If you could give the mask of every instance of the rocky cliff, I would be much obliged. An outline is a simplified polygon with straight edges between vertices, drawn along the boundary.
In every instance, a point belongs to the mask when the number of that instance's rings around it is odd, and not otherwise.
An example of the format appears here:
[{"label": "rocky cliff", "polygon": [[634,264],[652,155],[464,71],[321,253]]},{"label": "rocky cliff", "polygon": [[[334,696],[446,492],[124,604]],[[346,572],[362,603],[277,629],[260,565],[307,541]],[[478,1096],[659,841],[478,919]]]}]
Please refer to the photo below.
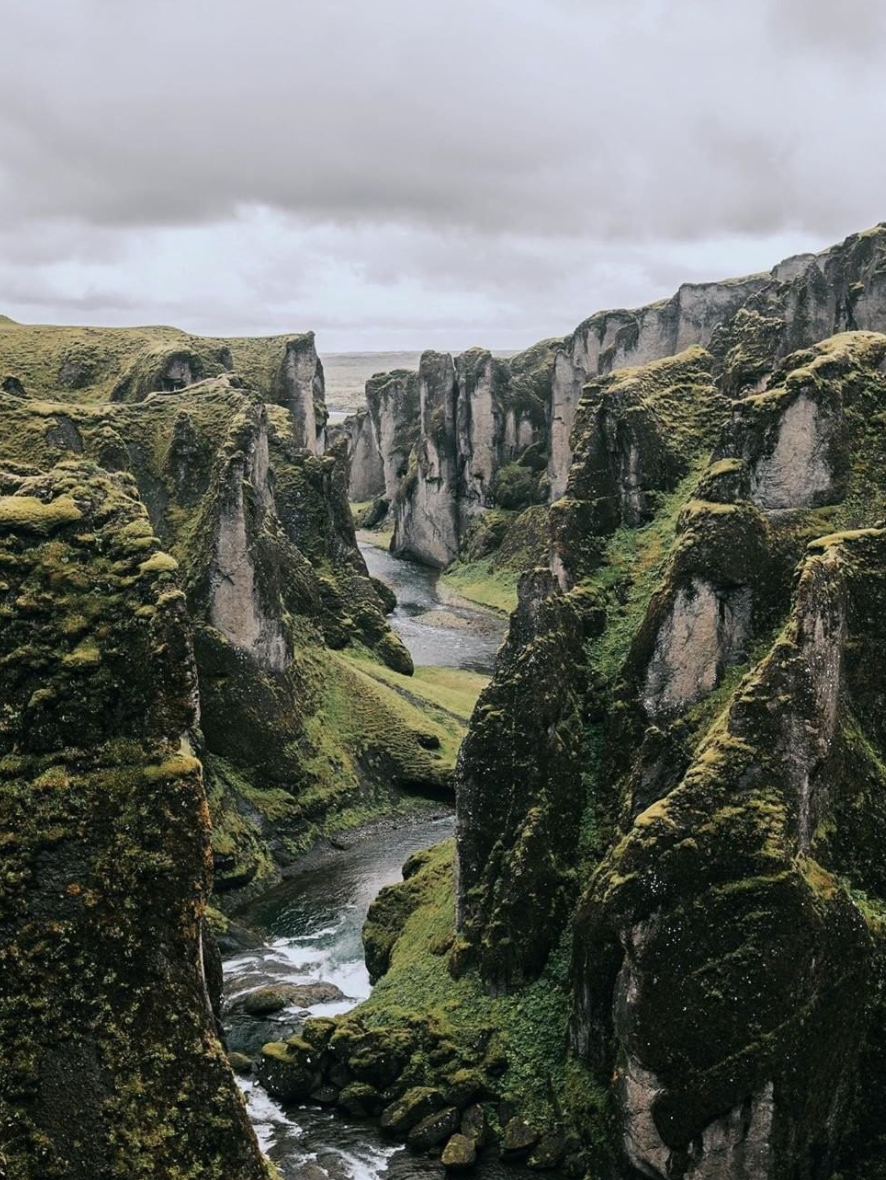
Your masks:
[{"label": "rocky cliff", "polygon": [[323,369],[316,351],[313,333],[261,338],[213,338],[196,336],[171,328],[85,328],[19,324],[5,317],[0,320],[0,364],[5,392],[10,382],[28,396],[86,403],[142,401],[153,392],[175,392],[209,377],[227,376],[256,390],[266,402],[282,404],[290,411],[292,435],[298,446],[316,452],[324,450],[326,418]]},{"label": "rocky cliff", "polygon": [[177,1175],[258,1180],[267,1174],[216,1033],[211,958],[214,943],[204,921],[211,878],[210,829],[201,763],[196,757],[198,714],[197,677],[187,610],[173,558],[160,549],[130,474],[105,472],[90,461],[73,458],[42,475],[0,471],[0,562],[2,566],[2,690],[4,718],[0,731],[3,879],[0,888],[0,958],[4,977],[0,1005],[0,1127],[3,1174],[24,1179]]},{"label": "rocky cliff", "polygon": [[[387,623],[390,600],[369,577],[356,543],[346,495],[346,460],[339,450],[317,455],[301,434],[292,383],[311,371],[312,340],[305,336],[286,362],[287,386],[277,395],[228,372],[127,400],[84,400],[3,389],[0,437],[0,539],[5,728],[2,832],[8,854],[0,897],[0,1054],[7,1066],[0,1081],[1,1160],[15,1177],[175,1176],[260,1177],[266,1173],[214,1029],[214,938],[205,921],[210,888],[216,908],[268,885],[324,832],[396,810],[414,793],[446,794],[462,724],[443,708],[420,707],[399,687],[413,671],[410,656]],[[15,328],[20,372],[36,343],[22,327]]]},{"label": "rocky cliff", "polygon": [[576,412],[567,492],[551,510],[552,575],[541,570],[526,576],[493,681],[480,698],[459,761],[456,848],[411,873],[371,914],[366,936],[382,974],[372,999],[347,1025],[347,1036],[376,1037],[388,1055],[403,1029],[397,1078],[405,1105],[425,1087],[459,1106],[453,1076],[467,1070],[508,1155],[562,1163],[568,1173],[687,1180],[792,1180],[842,1175],[873,1180],[880,1166],[886,886],[879,849],[886,819],[882,709],[886,680],[874,653],[884,643],[886,335],[853,330],[781,356],[781,343],[740,397],[722,355],[699,347],[588,381]]},{"label": "rocky cliff", "polygon": [[707,350],[721,396],[740,397],[759,388],[778,363],[793,351],[845,330],[886,328],[886,226],[881,225],[820,253],[789,258],[763,274],[720,282],[683,285],[673,297],[638,309],[596,312],[562,340],[547,341],[504,361],[478,349],[444,363],[427,354],[417,376],[422,407],[414,448],[406,461],[388,440],[407,419],[389,404],[393,420],[382,437],[367,386],[370,413],[352,424],[352,500],[367,500],[381,496],[394,507],[395,551],[440,567],[466,555],[478,518],[491,509],[518,509],[539,502],[553,502],[565,493],[573,458],[571,438],[584,383],[628,366],[637,367],[699,346]]}]

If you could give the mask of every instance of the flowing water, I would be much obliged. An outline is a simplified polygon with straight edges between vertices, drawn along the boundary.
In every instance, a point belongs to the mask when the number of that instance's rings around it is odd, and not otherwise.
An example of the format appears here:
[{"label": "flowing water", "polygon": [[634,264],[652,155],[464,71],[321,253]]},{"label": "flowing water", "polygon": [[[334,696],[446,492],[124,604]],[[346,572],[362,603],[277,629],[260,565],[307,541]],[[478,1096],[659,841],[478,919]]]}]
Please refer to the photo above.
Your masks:
[{"label": "flowing water", "polygon": [[434,665],[490,673],[496,653],[504,638],[506,623],[503,617],[490,612],[472,608],[460,601],[446,602],[442,600],[438,572],[420,564],[402,560],[375,546],[360,544],[369,573],[390,585],[397,595],[398,604],[391,618],[391,624],[410,651],[416,665]]},{"label": "flowing water", "polygon": [[[400,879],[403,862],[412,851],[435,844],[452,833],[452,815],[441,816],[391,825],[347,848],[310,858],[303,870],[250,906],[238,918],[263,935],[265,944],[229,958],[225,964],[225,1022],[229,1048],[255,1056],[264,1042],[286,1038],[298,1030],[307,1015],[333,1015],[346,1011],[369,995],[370,985],[363,957],[361,930],[369,905],[382,886]],[[252,1078],[240,1078],[251,1118],[262,1146],[286,1180],[417,1180],[444,1175],[440,1162],[414,1154],[383,1138],[374,1124],[346,1120],[328,1110],[308,1106],[282,1107]],[[504,631],[503,621],[487,613],[440,602],[436,572],[400,560],[367,545],[363,550],[370,572],[392,586],[399,600],[392,622],[417,662],[489,672]],[[312,997],[317,1001],[259,1018],[236,1013],[237,998],[255,988],[278,983],[315,984],[319,981],[337,986],[344,998]],[[494,1180],[499,1172],[512,1180],[516,1171],[491,1164],[482,1166],[482,1180]]]}]

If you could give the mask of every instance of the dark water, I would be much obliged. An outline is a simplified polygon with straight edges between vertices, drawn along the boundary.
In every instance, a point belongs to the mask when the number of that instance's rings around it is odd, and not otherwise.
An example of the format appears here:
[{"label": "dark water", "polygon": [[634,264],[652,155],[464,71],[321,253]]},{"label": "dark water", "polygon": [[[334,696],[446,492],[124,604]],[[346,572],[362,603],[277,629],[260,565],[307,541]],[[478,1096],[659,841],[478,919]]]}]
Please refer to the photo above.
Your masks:
[{"label": "dark water", "polygon": [[369,573],[388,584],[396,592],[398,604],[391,619],[392,625],[410,651],[416,665],[451,667],[485,673],[491,672],[495,656],[504,638],[507,624],[504,618],[492,613],[442,602],[438,590],[439,575],[436,571],[415,563],[404,561],[375,546],[360,544]]},{"label": "dark water", "polygon": [[[390,827],[298,874],[251,906],[238,918],[264,935],[265,945],[225,961],[226,1030],[229,1048],[255,1056],[266,1041],[284,1039],[299,1030],[307,1015],[334,1015],[350,1009],[369,995],[370,985],[363,957],[361,931],[370,903],[382,887],[401,878],[401,867],[410,852],[433,845],[451,834],[454,820],[449,815]],[[346,1120],[327,1110],[306,1106],[284,1108],[252,1078],[240,1078],[250,1116],[263,1149],[287,1180],[417,1180],[444,1175],[440,1162],[411,1153],[383,1138],[373,1124]],[[493,615],[463,607],[444,607],[437,594],[437,574],[423,567],[404,562],[367,545],[362,549],[371,573],[385,581],[398,595],[398,606],[392,622],[418,663],[490,672],[506,623]],[[269,1017],[254,1018],[229,1010],[242,994],[260,986],[281,983],[307,984],[321,982],[337,985],[345,997],[302,1007],[295,1005]],[[481,1180],[514,1179],[516,1170],[483,1164]],[[446,611],[452,612],[449,625],[437,626]]]}]

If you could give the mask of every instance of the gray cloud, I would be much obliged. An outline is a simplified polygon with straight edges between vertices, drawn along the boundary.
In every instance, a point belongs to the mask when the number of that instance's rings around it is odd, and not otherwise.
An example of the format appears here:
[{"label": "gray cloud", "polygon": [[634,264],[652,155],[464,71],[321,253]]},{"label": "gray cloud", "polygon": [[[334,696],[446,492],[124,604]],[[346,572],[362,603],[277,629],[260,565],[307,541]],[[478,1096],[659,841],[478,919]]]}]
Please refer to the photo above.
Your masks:
[{"label": "gray cloud", "polygon": [[641,302],[665,293],[662,284],[756,268],[790,249],[822,244],[884,217],[886,159],[876,146],[886,110],[882,65],[886,30],[879,0],[848,0],[838,9],[820,0],[501,0],[313,0],[41,0],[0,0],[7,51],[0,83],[0,297],[13,310],[44,307],[47,319],[87,312],[116,319],[177,317],[208,330],[294,326],[291,315],[329,327],[337,343],[378,330],[381,344],[399,321],[405,344],[435,324],[504,345],[569,328],[599,304]]}]

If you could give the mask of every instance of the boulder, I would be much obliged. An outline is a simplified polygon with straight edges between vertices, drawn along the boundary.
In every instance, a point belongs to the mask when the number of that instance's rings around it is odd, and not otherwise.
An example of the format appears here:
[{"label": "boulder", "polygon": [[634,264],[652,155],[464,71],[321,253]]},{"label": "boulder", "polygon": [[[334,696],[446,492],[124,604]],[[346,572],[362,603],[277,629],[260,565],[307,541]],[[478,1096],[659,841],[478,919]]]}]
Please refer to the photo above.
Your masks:
[{"label": "boulder", "polygon": [[427,1087],[413,1087],[405,1092],[399,1099],[385,1108],[381,1115],[380,1124],[382,1130],[394,1136],[405,1137],[412,1128],[427,1116],[437,1113],[444,1105],[444,1099],[439,1090]]},{"label": "boulder", "polygon": [[477,1144],[473,1139],[460,1133],[456,1133],[450,1137],[443,1150],[441,1161],[446,1169],[450,1171],[456,1171],[467,1170],[475,1165],[477,1157]]}]

